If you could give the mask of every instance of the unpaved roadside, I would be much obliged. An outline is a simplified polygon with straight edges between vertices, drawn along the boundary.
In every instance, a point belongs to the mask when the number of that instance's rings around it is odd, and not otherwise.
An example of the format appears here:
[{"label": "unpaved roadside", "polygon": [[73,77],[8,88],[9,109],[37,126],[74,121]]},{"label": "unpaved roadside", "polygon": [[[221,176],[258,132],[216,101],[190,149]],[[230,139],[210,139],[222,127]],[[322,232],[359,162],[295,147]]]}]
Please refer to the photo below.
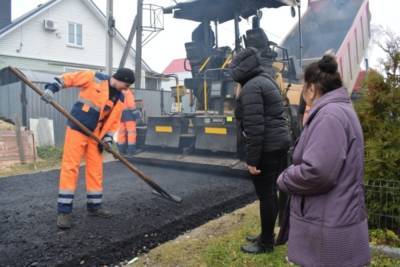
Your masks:
[{"label": "unpaved roadside", "polygon": [[[240,251],[240,246],[245,244],[245,236],[248,234],[255,234],[259,232],[258,201],[231,213],[209,222],[198,228],[160,246],[134,260],[135,262],[126,267],[225,267],[238,266],[255,267],[262,267],[266,266],[277,267],[286,267],[293,266],[286,261],[287,247],[283,246],[277,247],[273,254],[251,255],[245,254]],[[390,258],[381,254],[374,254],[371,266],[378,267],[396,267],[400,266],[400,259]]]}]

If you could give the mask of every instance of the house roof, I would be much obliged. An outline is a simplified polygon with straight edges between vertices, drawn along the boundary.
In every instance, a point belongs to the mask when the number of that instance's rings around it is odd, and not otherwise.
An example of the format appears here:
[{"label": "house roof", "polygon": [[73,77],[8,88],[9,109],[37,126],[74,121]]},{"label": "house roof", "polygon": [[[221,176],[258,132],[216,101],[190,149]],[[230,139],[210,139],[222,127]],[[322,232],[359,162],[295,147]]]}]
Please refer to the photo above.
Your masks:
[{"label": "house roof", "polygon": [[[166,75],[170,74],[181,73],[191,71],[191,68],[188,61],[185,59],[174,59],[176,60],[172,60],[168,66],[167,66],[163,72],[163,74],[167,74]],[[186,63],[186,67],[185,65]]]},{"label": "house roof", "polygon": [[35,16],[36,15],[42,12],[52,6],[58,2],[63,1],[61,0],[51,0],[43,4],[38,5],[36,8],[26,13],[12,21],[11,24],[10,24],[5,27],[0,29],[0,38],[7,34],[9,32],[16,28],[18,26],[24,23]]},{"label": "house roof", "polygon": [[[330,50],[336,53],[340,47],[352,25],[356,16],[365,0],[354,0],[350,1],[344,0],[336,1],[319,1],[311,4],[301,19],[302,37],[303,42],[302,49],[302,53],[303,59],[313,59],[321,57],[325,53]],[[299,37],[298,22],[287,35],[281,44],[284,47],[289,51],[289,54],[298,57],[300,53]]]},{"label": "house roof", "polygon": [[[1,29],[0,30],[0,38],[1,38],[16,29],[17,27],[22,25],[27,22],[31,19],[43,12],[62,1],[64,0],[50,0],[45,3],[38,5],[36,8],[28,12],[12,21],[9,25]],[[100,21],[106,26],[106,17],[104,13],[100,9],[92,0],[80,0],[89,7],[89,9],[93,11]],[[116,39],[124,45],[128,42],[116,28]],[[146,70],[146,71],[153,72],[149,65],[142,59],[142,63]],[[131,46],[131,52],[136,55],[135,51]]]}]

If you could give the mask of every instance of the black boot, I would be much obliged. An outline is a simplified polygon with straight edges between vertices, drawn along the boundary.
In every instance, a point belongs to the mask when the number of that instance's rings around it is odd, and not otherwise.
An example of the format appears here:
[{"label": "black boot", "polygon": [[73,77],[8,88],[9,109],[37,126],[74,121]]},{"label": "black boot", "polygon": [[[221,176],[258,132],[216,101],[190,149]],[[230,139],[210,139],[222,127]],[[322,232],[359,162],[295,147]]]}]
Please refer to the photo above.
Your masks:
[{"label": "black boot", "polygon": [[246,253],[254,254],[269,253],[273,252],[273,245],[269,245],[261,243],[259,239],[258,241],[257,241],[253,243],[248,243],[248,244],[241,247],[241,250]]},{"label": "black boot", "polygon": [[[259,236],[248,235],[246,236],[246,240],[249,242],[253,242],[253,243],[258,241],[261,240],[261,234],[257,235]],[[275,238],[275,234],[273,234],[272,241],[270,241],[274,243]]]},{"label": "black boot", "polygon": [[249,242],[253,242],[251,243],[257,242],[260,238],[260,234],[256,236],[251,235],[247,235],[246,238],[246,240]]},{"label": "black boot", "polygon": [[110,211],[103,209],[105,208],[100,208],[96,209],[88,209],[88,215],[90,216],[104,218],[109,218],[113,216]]},{"label": "black boot", "polygon": [[72,215],[70,214],[66,214],[60,213],[58,216],[57,220],[57,224],[58,228],[63,229],[63,230],[70,229],[72,225]]}]

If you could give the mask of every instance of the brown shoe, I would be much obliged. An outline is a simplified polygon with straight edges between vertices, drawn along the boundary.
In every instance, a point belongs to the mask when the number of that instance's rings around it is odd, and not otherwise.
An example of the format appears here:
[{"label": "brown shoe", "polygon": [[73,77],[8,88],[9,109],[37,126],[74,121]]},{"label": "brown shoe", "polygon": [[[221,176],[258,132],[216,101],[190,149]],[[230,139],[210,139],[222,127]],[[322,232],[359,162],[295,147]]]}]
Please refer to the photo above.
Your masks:
[{"label": "brown shoe", "polygon": [[88,210],[88,215],[90,216],[104,218],[109,218],[113,216],[111,213],[111,212],[108,211],[103,208],[99,208],[99,209],[92,210]]},{"label": "brown shoe", "polygon": [[57,218],[57,227],[64,230],[69,229],[72,227],[72,215],[70,214],[66,214],[60,213]]}]

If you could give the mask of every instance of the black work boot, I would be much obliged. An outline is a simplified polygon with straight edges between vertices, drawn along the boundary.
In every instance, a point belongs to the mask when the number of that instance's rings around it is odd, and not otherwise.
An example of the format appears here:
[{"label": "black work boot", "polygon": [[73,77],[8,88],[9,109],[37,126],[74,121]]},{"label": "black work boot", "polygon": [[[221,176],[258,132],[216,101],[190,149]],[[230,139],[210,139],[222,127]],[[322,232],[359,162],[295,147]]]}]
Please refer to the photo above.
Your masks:
[{"label": "black work boot", "polygon": [[[260,234],[256,236],[252,235],[247,235],[246,238],[247,241],[250,242],[254,243],[255,242],[259,241],[261,237],[261,234]],[[275,234],[273,234],[273,236],[272,240],[275,240]]]},{"label": "black work boot", "polygon": [[251,235],[247,235],[246,238],[246,239],[248,242],[252,242],[252,243],[256,242],[260,239],[260,235],[255,236]]},{"label": "black work boot", "polygon": [[104,218],[109,218],[113,216],[109,211],[103,208],[99,208],[97,209],[88,209],[88,215],[90,216]]},{"label": "black work boot", "polygon": [[59,213],[57,219],[57,224],[58,228],[65,230],[66,229],[70,229],[72,225],[72,216],[71,214],[63,213]]},{"label": "black work boot", "polygon": [[241,247],[241,250],[246,253],[255,254],[268,253],[273,252],[273,245],[269,245],[261,243],[260,240],[255,241],[257,242],[249,243]]}]

